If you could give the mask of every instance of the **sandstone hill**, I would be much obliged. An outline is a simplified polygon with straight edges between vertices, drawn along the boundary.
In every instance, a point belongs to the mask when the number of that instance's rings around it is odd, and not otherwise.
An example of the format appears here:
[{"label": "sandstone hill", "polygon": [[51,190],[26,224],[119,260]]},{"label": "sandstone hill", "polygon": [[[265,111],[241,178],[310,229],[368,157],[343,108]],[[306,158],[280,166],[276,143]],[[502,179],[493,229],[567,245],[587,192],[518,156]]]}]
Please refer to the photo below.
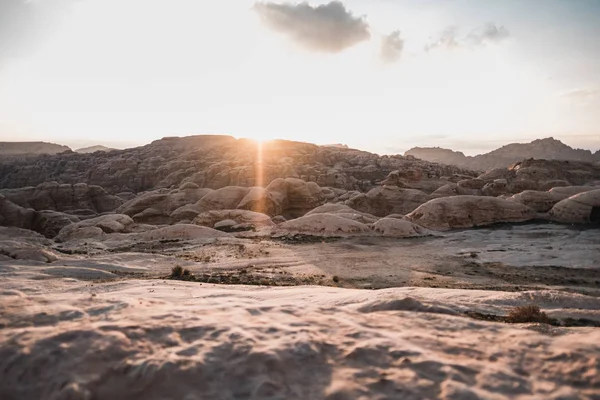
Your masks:
[{"label": "sandstone hill", "polygon": [[549,138],[535,140],[529,143],[515,143],[509,144],[488,153],[475,156],[466,156],[461,152],[436,147],[430,148],[415,147],[406,152],[404,156],[411,156],[428,161],[458,166],[471,169],[485,171],[495,168],[506,167],[514,163],[528,158],[554,160],[567,160],[591,162],[600,162],[600,150],[593,154],[590,150],[574,149],[558,140]]},{"label": "sandstone hill", "polygon": [[52,143],[42,142],[0,142],[0,156],[30,155],[49,154],[56,154],[71,150],[69,147]]},{"label": "sandstone hill", "polygon": [[313,144],[279,140],[259,144],[250,140],[233,138],[229,136],[206,135],[198,136],[163,138],[145,146],[122,150],[84,154],[69,152],[56,155],[0,160],[0,188],[17,188],[55,181],[64,184],[84,183],[101,186],[111,193],[128,192],[136,193],[151,189],[177,187],[186,182],[194,183],[203,188],[218,189],[227,186],[265,186],[277,178],[296,178],[314,182],[322,186],[365,191],[372,188],[392,171],[401,170],[413,175],[416,180],[461,174],[474,177],[475,173],[458,167],[442,165],[400,156],[380,156],[368,152],[337,147],[318,146]]},{"label": "sandstone hill", "polygon": [[75,152],[80,153],[93,153],[97,151],[110,151],[115,150],[115,149],[107,147],[107,146],[100,145],[97,145],[93,146],[83,148],[77,149],[76,148]]}]

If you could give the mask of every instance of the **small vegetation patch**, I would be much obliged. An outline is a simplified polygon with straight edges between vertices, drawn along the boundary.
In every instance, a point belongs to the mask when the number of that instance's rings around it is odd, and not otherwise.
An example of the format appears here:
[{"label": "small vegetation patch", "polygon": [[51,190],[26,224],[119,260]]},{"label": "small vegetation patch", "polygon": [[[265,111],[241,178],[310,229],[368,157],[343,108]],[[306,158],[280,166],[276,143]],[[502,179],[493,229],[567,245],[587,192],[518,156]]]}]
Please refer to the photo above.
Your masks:
[{"label": "small vegetation patch", "polygon": [[528,305],[524,306],[519,306],[512,309],[506,318],[506,322],[513,323],[544,323],[549,324],[551,321],[545,312],[541,311],[537,305]]},{"label": "small vegetation patch", "polygon": [[600,322],[584,318],[573,318],[557,319],[551,318],[536,305],[527,305],[514,307],[507,316],[503,316],[491,314],[487,314],[471,311],[466,312],[465,315],[471,318],[485,321],[511,323],[541,323],[554,326],[563,327],[600,327]]},{"label": "small vegetation patch", "polygon": [[183,277],[184,271],[183,267],[179,266],[181,265],[177,265],[173,267],[171,273],[170,278],[179,278]]}]

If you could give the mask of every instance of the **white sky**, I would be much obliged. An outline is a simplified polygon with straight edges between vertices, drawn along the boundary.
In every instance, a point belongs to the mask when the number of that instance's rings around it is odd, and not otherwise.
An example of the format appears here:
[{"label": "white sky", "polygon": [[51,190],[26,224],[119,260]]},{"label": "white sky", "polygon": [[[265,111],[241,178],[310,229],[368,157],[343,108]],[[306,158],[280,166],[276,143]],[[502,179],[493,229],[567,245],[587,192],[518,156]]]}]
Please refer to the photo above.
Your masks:
[{"label": "white sky", "polygon": [[[38,0],[28,7],[38,7],[48,25],[28,49],[0,58],[0,140],[44,140],[80,147],[97,144],[121,147],[143,144],[164,136],[216,133],[260,139],[280,138],[324,143],[339,143],[380,153],[400,153],[415,145],[450,147],[471,154],[492,149],[506,143],[553,136],[573,146],[596,150],[600,148],[600,26],[600,2],[580,0],[562,1],[414,0],[349,0],[343,4],[357,16],[366,15],[372,38],[334,54],[313,51],[265,25],[252,8],[254,0]],[[506,39],[476,47],[440,48],[425,52],[425,45],[437,40],[446,28],[455,25],[458,40],[489,23],[505,27],[510,33]],[[399,29],[405,45],[399,60],[391,64],[379,60],[381,37]],[[3,41],[34,37],[39,26],[34,24]],[[12,34],[0,29],[0,35]]]}]

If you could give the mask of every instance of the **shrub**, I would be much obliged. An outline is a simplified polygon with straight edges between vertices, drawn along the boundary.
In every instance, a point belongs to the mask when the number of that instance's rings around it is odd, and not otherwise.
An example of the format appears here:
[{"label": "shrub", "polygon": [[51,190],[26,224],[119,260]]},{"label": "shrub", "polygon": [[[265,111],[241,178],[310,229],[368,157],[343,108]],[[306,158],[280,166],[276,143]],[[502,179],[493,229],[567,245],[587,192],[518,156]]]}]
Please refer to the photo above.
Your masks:
[{"label": "shrub", "polygon": [[506,321],[512,323],[525,323],[530,322],[547,323],[547,324],[551,322],[550,319],[545,312],[541,311],[537,305],[528,305],[526,306],[519,306],[512,309],[507,316]]},{"label": "shrub", "polygon": [[180,278],[184,275],[184,271],[182,267],[179,265],[177,265],[172,268],[171,277],[174,278]]}]

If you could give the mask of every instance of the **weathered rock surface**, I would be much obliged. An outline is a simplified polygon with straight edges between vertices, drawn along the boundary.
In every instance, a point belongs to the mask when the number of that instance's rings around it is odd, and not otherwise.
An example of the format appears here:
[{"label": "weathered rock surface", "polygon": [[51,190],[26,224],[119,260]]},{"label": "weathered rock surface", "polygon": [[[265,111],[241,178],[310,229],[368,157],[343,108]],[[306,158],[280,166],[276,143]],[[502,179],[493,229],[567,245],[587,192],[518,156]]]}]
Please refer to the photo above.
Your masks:
[{"label": "weathered rock surface", "polygon": [[277,227],[280,229],[292,233],[303,233],[311,235],[346,235],[367,234],[371,231],[368,226],[360,222],[337,215],[333,214],[311,214],[289,221],[284,222]]},{"label": "weathered rock surface", "polygon": [[192,223],[198,225],[208,227],[215,227],[217,223],[227,220],[235,221],[236,224],[248,224],[257,228],[262,227],[270,227],[275,225],[268,215],[246,210],[232,209],[234,210],[215,210],[202,213],[196,216]]},{"label": "weathered rock surface", "polygon": [[574,195],[557,203],[550,211],[550,215],[555,221],[563,223],[582,223],[580,224],[593,223],[600,224],[600,189],[598,189]]},{"label": "weathered rock surface", "polygon": [[432,232],[421,226],[415,224],[407,220],[395,218],[383,218],[372,224],[372,229],[377,232],[386,237],[420,237],[430,235],[432,234]]},{"label": "weathered rock surface", "polygon": [[46,182],[34,187],[25,187],[17,189],[4,189],[0,190],[0,194],[4,195],[8,200],[22,207],[38,210],[73,211],[72,210],[88,209],[98,213],[110,212],[115,210],[124,202],[121,198],[109,194],[102,187],[83,183],[72,184],[60,184],[56,182]]},{"label": "weathered rock surface", "polygon": [[256,142],[225,136],[204,135],[179,138],[165,138],[139,148],[82,154],[72,152],[34,157],[16,157],[0,161],[0,188],[18,188],[53,181],[72,184],[82,182],[103,187],[111,193],[130,192],[136,193],[160,188],[177,187],[183,183],[194,183],[200,187],[217,189],[227,186],[264,187],[277,178],[296,178],[314,182],[323,187],[334,187],[349,190],[369,190],[393,171],[415,171],[424,181],[458,173],[473,173],[457,167],[435,164],[410,157],[394,156],[382,156],[358,150],[279,140],[263,143],[261,147]]},{"label": "weathered rock surface", "polygon": [[547,212],[558,202],[576,194],[586,192],[591,190],[600,189],[600,186],[568,186],[564,187],[556,187],[548,191],[540,191],[526,190],[520,193],[513,195],[510,199],[526,205],[538,212],[543,213]]},{"label": "weathered rock surface", "polygon": [[490,197],[468,196],[454,196],[435,199],[425,203],[407,216],[409,220],[424,227],[436,230],[443,230],[481,226],[502,222],[522,222],[535,218],[536,212],[527,206],[513,201]]},{"label": "weathered rock surface", "polygon": [[135,222],[153,224],[169,224],[172,222],[171,215],[174,211],[184,206],[197,203],[201,199],[213,191],[210,189],[203,189],[188,186],[182,189],[161,189],[143,193],[128,201],[115,211],[119,213],[131,216]]},{"label": "weathered rock surface", "polygon": [[129,216],[122,214],[110,214],[86,220],[73,224],[64,227],[54,239],[58,242],[62,242],[75,239],[94,238],[100,238],[109,233],[124,233],[131,232],[134,222]]},{"label": "weathered rock surface", "polygon": [[420,205],[428,201],[432,198],[423,192],[415,189],[403,189],[396,186],[384,186],[375,188],[364,194],[360,194],[346,201],[345,204],[353,209],[380,217],[384,217],[392,213],[407,214],[413,211]]}]

